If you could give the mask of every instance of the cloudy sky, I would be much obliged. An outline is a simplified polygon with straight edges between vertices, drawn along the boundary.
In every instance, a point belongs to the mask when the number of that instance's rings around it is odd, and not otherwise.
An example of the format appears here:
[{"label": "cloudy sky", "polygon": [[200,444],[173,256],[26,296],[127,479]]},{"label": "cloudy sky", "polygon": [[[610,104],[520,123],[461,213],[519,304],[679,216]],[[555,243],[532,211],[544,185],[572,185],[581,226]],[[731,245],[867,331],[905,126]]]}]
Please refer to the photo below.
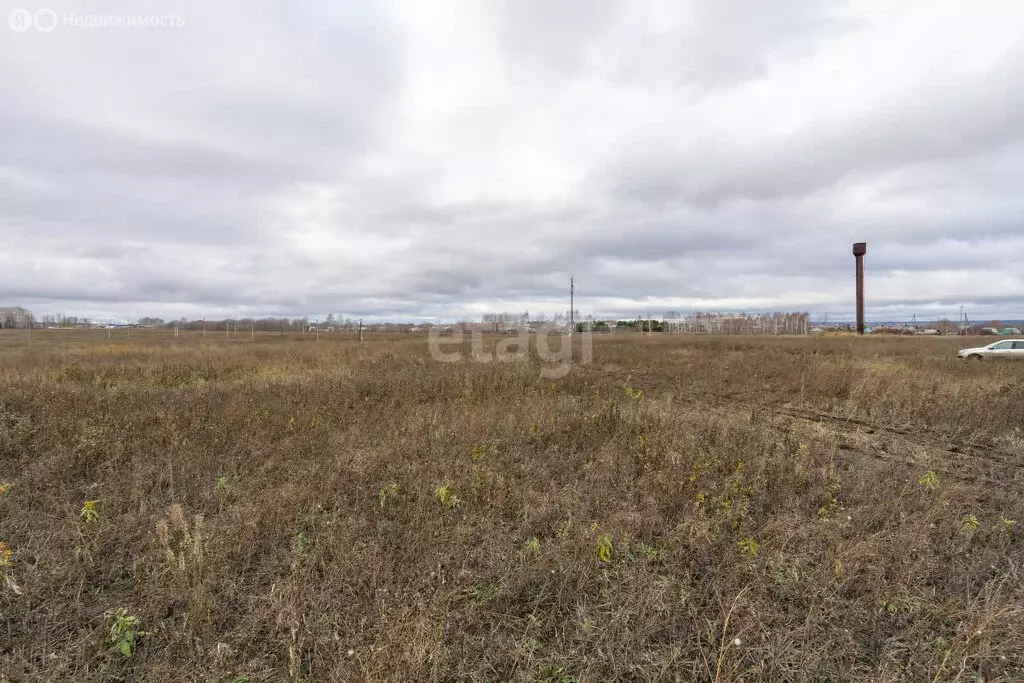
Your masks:
[{"label": "cloudy sky", "polygon": [[577,277],[578,307],[585,315],[618,316],[693,310],[804,310],[838,319],[853,312],[852,241],[868,241],[868,318],[955,317],[964,304],[972,318],[1024,318],[1024,6],[1017,0],[740,1],[476,0],[146,2],[146,13],[165,17],[162,26],[88,25],[137,17],[140,3],[0,0],[0,304],[22,304],[38,314],[65,312],[104,318],[343,314],[385,318],[464,317],[491,311],[564,312],[569,272]]}]

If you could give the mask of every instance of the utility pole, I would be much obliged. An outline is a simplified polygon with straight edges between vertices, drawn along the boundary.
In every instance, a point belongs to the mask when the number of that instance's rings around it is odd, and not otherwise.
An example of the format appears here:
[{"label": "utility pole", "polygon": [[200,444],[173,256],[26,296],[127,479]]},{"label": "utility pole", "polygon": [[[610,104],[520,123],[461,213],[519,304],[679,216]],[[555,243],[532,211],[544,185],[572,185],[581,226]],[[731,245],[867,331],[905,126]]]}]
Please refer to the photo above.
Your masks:
[{"label": "utility pole", "polygon": [[254,339],[254,319],[252,318],[250,319],[251,333],[251,339]]},{"label": "utility pole", "polygon": [[573,274],[570,274],[570,335],[575,334],[574,313],[574,278]]},{"label": "utility pole", "polygon": [[358,328],[358,339],[361,343],[363,340],[363,323],[362,318],[359,319]]}]

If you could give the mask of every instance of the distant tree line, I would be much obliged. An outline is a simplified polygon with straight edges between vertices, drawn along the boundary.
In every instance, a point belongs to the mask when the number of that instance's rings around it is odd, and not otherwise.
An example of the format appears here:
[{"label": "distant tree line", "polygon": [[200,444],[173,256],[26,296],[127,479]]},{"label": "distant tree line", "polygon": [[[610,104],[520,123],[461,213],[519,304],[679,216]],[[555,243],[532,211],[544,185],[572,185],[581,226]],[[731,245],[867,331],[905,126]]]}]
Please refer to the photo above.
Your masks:
[{"label": "distant tree line", "polygon": [[809,314],[805,312],[748,314],[716,313],[694,313],[683,315],[670,311],[666,316],[666,331],[675,333],[692,334],[807,334],[809,330]]},{"label": "distant tree line", "polygon": [[34,319],[33,314],[25,308],[18,306],[10,306],[8,307],[0,307],[0,328],[27,328],[33,325]]},{"label": "distant tree line", "polygon": [[39,326],[44,328],[63,327],[91,327],[93,323],[90,318],[86,317],[73,316],[61,314],[53,315],[43,315],[37,322]]},{"label": "distant tree line", "polygon": [[[571,317],[576,332],[604,333],[618,331],[730,334],[801,334],[809,332],[809,317],[807,313],[741,314],[717,313],[666,313],[663,319],[647,318],[596,320],[591,315],[584,318],[577,309]],[[144,316],[131,323],[132,327],[208,331],[308,332],[312,330],[355,333],[361,324],[359,319],[331,314],[312,322],[309,317],[210,318],[166,320],[156,316]],[[569,312],[531,315],[527,310],[521,313],[483,313],[477,322],[465,320],[443,327],[501,333],[546,326],[568,329],[570,318]],[[0,306],[0,329],[106,327],[107,323],[86,317],[61,314],[47,314],[37,319],[32,312],[21,306]],[[944,318],[931,323],[906,324],[900,327],[875,327],[873,331],[882,334],[908,334],[918,329],[934,330],[941,334],[985,334],[1006,329],[1009,325],[999,320],[963,325]],[[361,325],[365,332],[415,332],[431,327],[432,323],[367,323]]]},{"label": "distant tree line", "polygon": [[[915,334],[966,335],[981,336],[1001,333],[1005,330],[1017,330],[1019,326],[998,320],[992,320],[980,323],[957,323],[945,318],[932,322],[921,322],[891,323],[887,325],[874,325],[871,330],[872,334],[909,335]],[[848,329],[853,329],[853,325],[847,325]]]},{"label": "distant tree line", "polygon": [[184,318],[168,321],[158,318],[140,318],[138,324],[149,327],[172,328],[176,326],[180,330],[188,330],[199,331],[204,329],[209,330],[252,330],[261,332],[276,331],[294,332],[306,330],[309,324],[307,318],[282,318],[269,317],[265,318],[236,318],[214,319],[197,319],[191,320]]}]

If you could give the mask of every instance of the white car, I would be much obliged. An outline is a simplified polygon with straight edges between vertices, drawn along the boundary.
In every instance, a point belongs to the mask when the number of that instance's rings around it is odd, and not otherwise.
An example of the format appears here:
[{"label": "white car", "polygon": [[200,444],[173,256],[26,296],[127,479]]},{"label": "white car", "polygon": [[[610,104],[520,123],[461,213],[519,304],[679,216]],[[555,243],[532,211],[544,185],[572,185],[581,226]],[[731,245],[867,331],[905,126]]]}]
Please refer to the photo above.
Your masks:
[{"label": "white car", "polygon": [[983,347],[963,349],[958,352],[959,358],[966,358],[974,360],[981,360],[985,358],[991,358],[1024,359],[1024,340],[1017,340],[1011,339],[997,341]]}]

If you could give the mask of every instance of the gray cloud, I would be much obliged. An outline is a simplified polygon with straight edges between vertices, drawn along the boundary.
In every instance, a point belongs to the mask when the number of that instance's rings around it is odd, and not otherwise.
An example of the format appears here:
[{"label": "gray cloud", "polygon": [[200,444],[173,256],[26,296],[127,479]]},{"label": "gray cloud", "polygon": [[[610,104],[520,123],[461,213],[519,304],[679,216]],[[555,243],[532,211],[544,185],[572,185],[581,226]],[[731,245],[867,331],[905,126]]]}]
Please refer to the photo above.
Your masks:
[{"label": "gray cloud", "polygon": [[[146,14],[177,14],[185,24],[176,28],[58,26],[52,33],[0,31],[0,239],[0,303],[23,304],[39,313],[76,312],[96,317],[345,314],[373,317],[461,317],[487,310],[562,312],[568,272],[577,275],[580,309],[599,316],[693,310],[808,310],[837,317],[850,314],[851,241],[869,241],[869,316],[955,315],[963,303],[983,317],[1024,317],[1020,181],[1024,161],[1024,10],[1008,0],[979,13],[957,2],[912,0],[889,7],[791,0],[762,7],[732,0],[626,3],[520,2],[280,3],[156,3]],[[112,0],[89,14],[138,14],[137,6]],[[59,12],[87,12],[76,5],[48,4]]]}]

